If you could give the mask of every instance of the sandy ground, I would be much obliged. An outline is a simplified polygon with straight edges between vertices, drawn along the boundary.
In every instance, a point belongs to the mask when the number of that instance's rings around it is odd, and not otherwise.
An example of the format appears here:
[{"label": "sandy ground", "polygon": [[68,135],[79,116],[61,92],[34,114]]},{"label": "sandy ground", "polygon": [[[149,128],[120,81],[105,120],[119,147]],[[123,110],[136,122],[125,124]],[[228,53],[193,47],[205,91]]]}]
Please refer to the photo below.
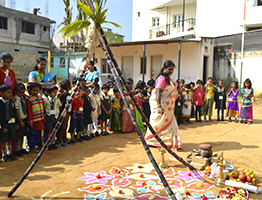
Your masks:
[{"label": "sandy ground", "polygon": [[[28,177],[15,193],[12,198],[26,196],[31,196],[37,199],[46,192],[53,190],[47,196],[51,197],[52,195],[70,190],[70,193],[59,196],[53,199],[83,199],[86,192],[77,191],[77,188],[86,187],[85,182],[77,179],[84,176],[84,172],[91,172],[106,171],[108,175],[110,169],[114,166],[122,168],[128,167],[135,163],[140,163],[145,164],[150,162],[144,150],[136,133],[130,133],[128,134],[112,134],[108,136],[96,138],[86,142],[53,151],[47,151],[42,157]],[[254,106],[254,124],[250,125],[245,125],[226,122],[212,122],[194,123],[190,125],[179,125],[184,151],[177,153],[184,158],[194,149],[198,149],[199,144],[204,143],[212,144],[214,153],[224,152],[224,156],[227,161],[233,160],[233,165],[255,171],[256,175],[256,184],[262,189],[262,113],[262,102],[257,102]],[[6,196],[28,167],[36,155],[30,154],[9,163],[0,163],[0,199],[8,199]],[[165,154],[167,163],[177,171],[180,170],[187,171],[187,168],[178,162],[169,160],[170,155]],[[152,151],[157,161],[160,162],[160,155],[157,149],[151,148]],[[262,200],[262,194],[258,195],[251,194],[251,199]],[[161,195],[166,196],[166,193],[162,189]],[[217,192],[218,188],[213,187],[212,191]]]}]

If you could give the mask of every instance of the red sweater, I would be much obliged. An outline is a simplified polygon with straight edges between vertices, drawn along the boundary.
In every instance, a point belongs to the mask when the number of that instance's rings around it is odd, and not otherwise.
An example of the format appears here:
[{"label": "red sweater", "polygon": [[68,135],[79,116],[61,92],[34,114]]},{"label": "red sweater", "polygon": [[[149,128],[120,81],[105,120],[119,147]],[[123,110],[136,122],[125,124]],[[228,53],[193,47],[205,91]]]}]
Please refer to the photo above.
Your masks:
[{"label": "red sweater", "polygon": [[84,105],[84,99],[83,98],[79,98],[76,96],[75,96],[72,102],[72,110],[75,111],[79,111],[79,108],[82,107],[83,109]]}]

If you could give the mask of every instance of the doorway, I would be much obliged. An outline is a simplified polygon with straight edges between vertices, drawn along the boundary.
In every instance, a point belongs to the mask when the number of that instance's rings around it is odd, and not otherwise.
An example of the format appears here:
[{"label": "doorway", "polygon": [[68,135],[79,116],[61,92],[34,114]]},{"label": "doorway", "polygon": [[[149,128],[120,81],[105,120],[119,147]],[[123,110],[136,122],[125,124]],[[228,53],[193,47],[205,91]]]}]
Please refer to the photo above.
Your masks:
[{"label": "doorway", "polygon": [[133,80],[133,58],[132,56],[128,56],[126,57],[122,57],[122,65],[123,73],[126,78],[132,78]]},{"label": "doorway", "polygon": [[152,79],[156,79],[157,76],[162,68],[162,56],[152,56],[151,59],[151,77]]},{"label": "doorway", "polygon": [[206,81],[208,77],[207,78],[208,74],[208,57],[206,56],[204,56],[203,63],[203,84],[206,84]]}]

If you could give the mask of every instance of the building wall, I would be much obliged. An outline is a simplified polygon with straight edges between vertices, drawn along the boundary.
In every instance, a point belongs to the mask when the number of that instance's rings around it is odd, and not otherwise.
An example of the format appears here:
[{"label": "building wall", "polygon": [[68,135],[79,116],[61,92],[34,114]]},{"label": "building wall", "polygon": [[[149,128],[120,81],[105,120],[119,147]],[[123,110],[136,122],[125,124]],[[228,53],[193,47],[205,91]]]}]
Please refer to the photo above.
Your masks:
[{"label": "building wall", "polygon": [[[242,34],[233,35],[216,38],[214,40],[214,67],[213,65],[214,73],[214,77],[217,79],[221,78],[223,79],[228,77],[232,77],[240,81],[241,69],[241,44]],[[254,87],[258,93],[262,91],[262,85],[260,72],[262,72],[261,68],[262,56],[262,30],[257,31],[245,32],[244,53],[243,65],[242,74],[242,83],[246,78],[250,78]]]},{"label": "building wall", "polygon": [[[181,5],[174,6],[168,7],[163,7],[160,9],[156,9],[152,10],[151,8],[154,8],[150,5],[157,5],[155,0],[142,0],[144,1],[137,0],[133,0],[133,17],[132,24],[133,22],[132,35],[132,40],[134,41],[138,41],[149,40],[149,30],[155,28],[153,27],[152,26],[152,18],[156,17],[160,17],[159,26],[165,26],[166,24],[170,24],[174,23],[173,16],[175,15],[182,14],[183,12],[183,6]],[[196,18],[196,3],[192,3],[190,4],[186,4],[185,13],[185,19],[192,18]],[[138,17],[138,12],[140,12],[140,17]],[[160,4],[159,2],[158,0],[158,4]],[[161,4],[163,3],[162,1]]]},{"label": "building wall", "polygon": [[[8,43],[24,45],[28,45],[36,47],[46,48],[46,49],[50,48],[50,25],[51,21],[50,19],[35,15],[15,10],[4,7],[0,7],[0,16],[8,18],[8,28],[7,30],[3,29],[0,29],[0,42],[4,43]],[[31,34],[22,32],[22,21],[30,22],[35,24],[35,34]],[[43,30],[43,26],[44,26],[48,27],[46,32]]]},{"label": "building wall", "polygon": [[[182,43],[181,54],[181,73],[180,77],[186,80],[186,82],[195,81],[200,78],[202,78],[201,51],[201,43]],[[153,70],[151,66],[151,56],[162,56],[162,63],[159,67],[160,70],[165,60],[171,60],[176,64],[176,68],[173,74],[173,78],[177,79],[178,75],[178,71],[177,67],[178,63],[178,54],[179,44],[175,43],[169,44],[154,44],[146,45],[146,51],[145,55],[147,59],[146,62],[146,68],[145,81],[151,79]],[[128,56],[132,56],[133,58],[132,62],[133,62],[133,78],[135,83],[142,79],[142,74],[140,73],[141,59],[143,55],[143,45],[137,45],[135,46],[129,46],[111,47],[112,50],[119,65],[122,69],[124,73],[125,71],[122,66],[122,58]],[[95,56],[98,60],[97,66],[98,70],[101,73],[101,64],[102,58],[105,58],[101,48],[97,48],[95,52]],[[102,76],[107,76],[107,74],[101,74]],[[155,73],[159,74],[159,70]]]}]

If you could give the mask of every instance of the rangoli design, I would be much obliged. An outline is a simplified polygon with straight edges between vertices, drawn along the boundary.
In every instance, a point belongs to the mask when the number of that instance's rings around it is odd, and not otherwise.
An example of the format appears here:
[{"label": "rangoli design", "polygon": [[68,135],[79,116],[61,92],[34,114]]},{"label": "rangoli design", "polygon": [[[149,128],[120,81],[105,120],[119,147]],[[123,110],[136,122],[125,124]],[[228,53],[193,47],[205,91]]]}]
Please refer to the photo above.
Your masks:
[{"label": "rangoli design", "polygon": [[137,184],[130,187],[136,189],[137,189],[137,191],[139,194],[144,193],[150,192],[159,193],[158,189],[162,189],[164,187],[162,186],[155,185],[157,184],[153,181],[149,181],[145,182],[137,182]]},{"label": "rangoli design", "polygon": [[115,175],[119,175],[123,177],[126,177],[129,173],[127,170],[116,167],[112,167],[112,169],[110,171],[111,174],[117,176]]},{"label": "rangoli design", "polygon": [[107,194],[105,193],[103,193],[98,195],[94,196],[96,195],[91,195],[85,196],[84,200],[115,200],[112,198],[106,198]]},{"label": "rangoli design", "polygon": [[161,169],[162,172],[164,176],[171,176],[175,174],[175,172],[173,168],[168,168],[164,169]]},{"label": "rangoli design", "polygon": [[188,190],[203,191],[209,190],[209,189],[213,187],[213,185],[211,184],[209,184],[201,182],[195,182],[193,183],[192,183],[186,186],[185,189]]},{"label": "rangoli design", "polygon": [[120,179],[116,179],[112,180],[112,182],[113,186],[120,187],[124,187],[130,184],[131,183],[127,178],[124,178]]},{"label": "rangoli design", "polygon": [[200,198],[204,196],[208,199],[214,199],[215,198],[212,194],[211,192],[206,192],[208,193],[202,194],[194,193],[192,194],[196,200],[201,200],[204,198]]},{"label": "rangoli design", "polygon": [[133,174],[127,177],[132,178],[136,180],[142,181],[154,179],[158,179],[158,177],[154,175],[144,174],[145,173],[141,173],[137,174]]},{"label": "rangoli design", "polygon": [[[52,190],[49,191],[40,196],[39,198],[27,196],[20,197],[14,198],[17,199],[24,199],[39,200],[43,200],[46,196],[52,192]],[[54,198],[54,197],[61,196],[61,195],[70,193],[68,190],[67,192],[63,192],[53,195],[50,197],[46,198],[46,200],[50,200]]]},{"label": "rangoli design", "polygon": [[[179,180],[177,180],[173,178],[167,178],[166,180],[170,187],[178,187],[178,188],[182,187],[182,182]],[[159,181],[159,184],[162,184],[162,181]]]},{"label": "rangoli design", "polygon": [[129,189],[123,189],[115,187],[111,192],[110,190],[110,194],[113,198],[114,197],[126,198],[124,199],[129,198],[133,197],[133,191]]},{"label": "rangoli design", "polygon": [[91,185],[87,187],[78,188],[77,190],[82,191],[88,192],[91,193],[100,193],[104,192],[112,187],[109,185],[98,184],[96,185]]},{"label": "rangoli design", "polygon": [[81,177],[80,180],[86,181],[86,184],[88,184],[96,182],[102,183],[106,184],[107,183],[107,179],[111,179],[115,177],[113,176],[107,175],[106,172],[102,171],[97,173],[91,173],[87,172],[83,173],[85,174],[85,177]]},{"label": "rangoli design", "polygon": [[176,172],[180,175],[175,177],[176,178],[181,179],[185,179],[183,180],[187,183],[194,181],[202,181],[204,180],[200,177],[203,176],[203,173],[197,173],[193,171],[191,171],[185,172],[181,171]]},{"label": "rangoli design", "polygon": [[135,197],[135,199],[142,200],[152,200],[150,199],[154,200],[152,199],[157,200],[168,200],[168,198],[157,195],[153,194],[155,195],[146,194],[144,195],[140,195],[142,196]]},{"label": "rangoli design", "polygon": [[140,164],[136,163],[132,166],[134,167],[127,167],[125,168],[131,170],[132,173],[140,173],[138,172],[145,173],[149,173],[154,169],[151,163],[145,164]]}]

